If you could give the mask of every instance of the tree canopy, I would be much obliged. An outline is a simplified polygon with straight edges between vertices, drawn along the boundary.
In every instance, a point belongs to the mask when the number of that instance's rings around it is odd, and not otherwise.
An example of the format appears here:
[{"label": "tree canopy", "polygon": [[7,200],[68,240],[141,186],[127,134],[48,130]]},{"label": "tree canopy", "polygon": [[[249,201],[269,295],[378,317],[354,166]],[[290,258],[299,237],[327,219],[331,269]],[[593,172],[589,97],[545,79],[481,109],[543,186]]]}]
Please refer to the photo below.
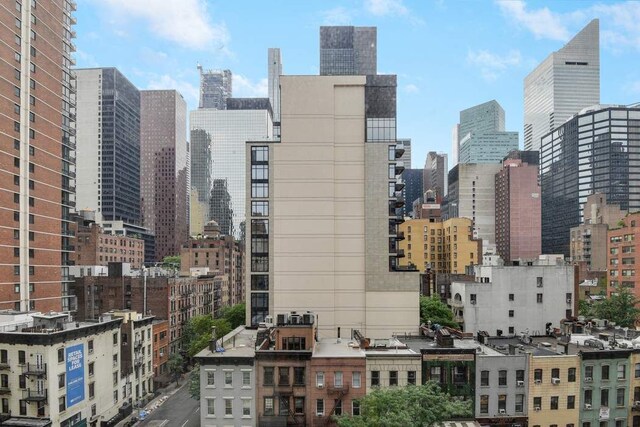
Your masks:
[{"label": "tree canopy", "polygon": [[173,256],[165,256],[163,259],[163,263],[174,268],[179,269],[181,268],[181,258],[178,254]]},{"label": "tree canopy", "polygon": [[220,311],[219,318],[222,318],[228,321],[232,329],[234,329],[241,325],[245,324],[246,305],[243,303],[231,306],[223,307]]},{"label": "tree canopy", "polygon": [[430,297],[422,296],[420,298],[420,315],[422,323],[427,324],[429,320],[433,324],[438,324],[442,326],[447,326],[457,328],[460,326],[454,321],[453,313],[449,307],[441,301],[439,297],[434,295]]},{"label": "tree canopy", "polygon": [[188,320],[183,331],[183,348],[191,358],[192,357],[207,346],[211,339],[212,326],[216,326],[216,334],[217,338],[222,338],[237,327],[245,323],[245,304],[238,304],[230,307],[225,307],[220,310],[220,315],[215,319],[209,315],[203,315],[195,316]]},{"label": "tree canopy", "polygon": [[435,382],[429,382],[424,385],[417,386],[395,387],[384,389],[375,389],[360,400],[360,416],[343,415],[334,417],[339,427],[393,427],[416,426],[431,426],[452,418],[473,418],[472,400],[464,401],[458,400],[443,392]]},{"label": "tree canopy", "polygon": [[579,313],[588,318],[593,318],[606,319],[622,327],[634,327],[640,313],[640,308],[637,307],[640,301],[632,294],[628,288],[619,288],[617,292],[602,300],[593,302],[579,301]]},{"label": "tree canopy", "polygon": [[180,377],[185,370],[184,365],[184,359],[179,354],[175,353],[169,357],[167,364],[169,373],[174,381],[175,381],[178,386]]}]

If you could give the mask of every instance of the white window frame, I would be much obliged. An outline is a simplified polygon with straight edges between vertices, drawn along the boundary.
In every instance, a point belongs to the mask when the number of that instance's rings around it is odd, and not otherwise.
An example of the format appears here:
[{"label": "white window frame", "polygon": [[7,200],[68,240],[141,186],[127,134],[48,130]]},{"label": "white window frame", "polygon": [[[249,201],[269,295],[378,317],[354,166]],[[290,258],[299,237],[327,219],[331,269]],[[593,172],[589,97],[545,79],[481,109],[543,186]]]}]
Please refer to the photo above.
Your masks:
[{"label": "white window frame", "polygon": [[[207,413],[206,411],[207,417],[215,417],[215,407],[216,401],[215,403],[215,398],[206,398],[207,406]],[[211,413],[211,409],[213,409],[213,413]]]},{"label": "white window frame", "polygon": [[320,371],[316,372],[316,387],[321,388],[325,386],[325,378],[324,373],[323,371]]},{"label": "white window frame", "polygon": [[[205,370],[206,374],[206,379],[205,388],[215,388],[215,369],[207,369]],[[213,384],[209,384],[210,374],[212,375],[213,380]]]},{"label": "white window frame", "polygon": [[352,372],[352,387],[355,388],[361,388],[361,372],[357,371],[353,371],[355,372]]}]

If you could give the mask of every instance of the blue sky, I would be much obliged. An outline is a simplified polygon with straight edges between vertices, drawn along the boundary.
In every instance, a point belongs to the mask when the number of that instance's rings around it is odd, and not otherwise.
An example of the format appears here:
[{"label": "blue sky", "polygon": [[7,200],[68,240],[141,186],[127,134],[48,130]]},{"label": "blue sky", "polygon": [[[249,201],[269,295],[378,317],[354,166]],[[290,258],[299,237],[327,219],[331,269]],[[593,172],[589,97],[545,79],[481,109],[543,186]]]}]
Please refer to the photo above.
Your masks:
[{"label": "blue sky", "polygon": [[640,2],[543,1],[363,0],[332,1],[308,0],[77,0],[77,67],[116,66],[139,88],[171,88],[180,90],[191,108],[196,108],[199,79],[196,64],[201,63],[204,68],[230,68],[234,74],[234,96],[267,96],[267,48],[278,47],[282,50],[284,74],[318,74],[318,34],[320,25],[378,26],[378,72],[398,74],[398,136],[413,138],[413,167],[421,167],[429,150],[450,152],[452,127],[458,120],[459,110],[496,98],[506,111],[507,130],[522,131],[524,77],[551,52],[558,49],[593,18],[601,18],[601,103],[630,104],[640,100]]}]

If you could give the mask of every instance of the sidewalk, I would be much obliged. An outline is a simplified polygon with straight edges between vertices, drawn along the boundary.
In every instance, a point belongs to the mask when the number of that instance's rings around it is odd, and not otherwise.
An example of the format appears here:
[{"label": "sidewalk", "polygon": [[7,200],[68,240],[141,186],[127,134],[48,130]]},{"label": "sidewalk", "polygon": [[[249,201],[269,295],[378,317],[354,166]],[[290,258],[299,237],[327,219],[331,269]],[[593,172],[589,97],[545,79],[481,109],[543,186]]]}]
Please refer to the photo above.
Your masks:
[{"label": "sidewalk", "polygon": [[[139,413],[143,409],[151,414],[153,410],[166,401],[170,397],[183,387],[188,385],[191,371],[187,371],[189,372],[182,374],[179,385],[176,385],[175,381],[170,383],[168,386],[158,390],[160,394],[152,400],[147,403],[143,408],[134,408],[133,412],[123,420],[118,423],[115,427],[124,427],[134,415],[137,419]],[[138,423],[134,424],[138,426]]]}]

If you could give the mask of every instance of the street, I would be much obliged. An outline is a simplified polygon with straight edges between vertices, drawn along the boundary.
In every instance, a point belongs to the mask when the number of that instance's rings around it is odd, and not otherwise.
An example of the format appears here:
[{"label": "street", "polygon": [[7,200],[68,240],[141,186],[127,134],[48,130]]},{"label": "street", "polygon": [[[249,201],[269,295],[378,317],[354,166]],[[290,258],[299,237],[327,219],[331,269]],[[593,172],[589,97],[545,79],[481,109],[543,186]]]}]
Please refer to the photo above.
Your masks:
[{"label": "street", "polygon": [[152,412],[148,416],[144,421],[139,422],[136,426],[160,427],[200,427],[199,402],[190,397],[189,392],[188,379],[184,378],[181,387],[177,392],[168,398],[165,402]]}]

